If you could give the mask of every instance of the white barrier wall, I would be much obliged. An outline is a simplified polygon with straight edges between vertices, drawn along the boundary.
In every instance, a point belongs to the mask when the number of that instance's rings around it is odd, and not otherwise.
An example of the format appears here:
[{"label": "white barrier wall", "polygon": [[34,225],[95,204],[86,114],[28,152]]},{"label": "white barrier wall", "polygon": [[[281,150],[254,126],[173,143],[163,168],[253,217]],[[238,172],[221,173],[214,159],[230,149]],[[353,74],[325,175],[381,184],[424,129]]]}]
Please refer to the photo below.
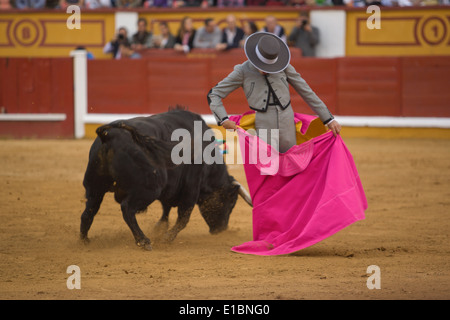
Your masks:
[{"label": "white barrier wall", "polygon": [[127,29],[128,33],[128,37],[130,37],[137,32],[137,30],[138,12],[123,12],[119,11],[115,13],[115,22],[116,32],[120,27],[124,27]]},{"label": "white barrier wall", "polygon": [[336,57],[344,57],[346,52],[345,39],[346,41],[346,11],[342,10],[312,10],[310,13],[311,24],[319,29],[320,37],[320,41],[316,49],[316,53],[317,57],[333,58]]}]

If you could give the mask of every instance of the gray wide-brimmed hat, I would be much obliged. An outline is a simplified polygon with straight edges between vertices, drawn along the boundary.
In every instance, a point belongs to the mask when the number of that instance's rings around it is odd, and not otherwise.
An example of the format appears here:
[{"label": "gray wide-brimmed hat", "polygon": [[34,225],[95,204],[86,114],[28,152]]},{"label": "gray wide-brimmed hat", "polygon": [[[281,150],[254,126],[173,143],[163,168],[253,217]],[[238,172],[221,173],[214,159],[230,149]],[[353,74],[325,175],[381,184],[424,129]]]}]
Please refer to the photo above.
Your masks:
[{"label": "gray wide-brimmed hat", "polygon": [[275,73],[283,71],[289,64],[291,55],[287,44],[280,38],[272,33],[264,32],[258,32],[249,36],[246,40],[244,47],[246,56],[253,66],[262,71],[268,73]]}]

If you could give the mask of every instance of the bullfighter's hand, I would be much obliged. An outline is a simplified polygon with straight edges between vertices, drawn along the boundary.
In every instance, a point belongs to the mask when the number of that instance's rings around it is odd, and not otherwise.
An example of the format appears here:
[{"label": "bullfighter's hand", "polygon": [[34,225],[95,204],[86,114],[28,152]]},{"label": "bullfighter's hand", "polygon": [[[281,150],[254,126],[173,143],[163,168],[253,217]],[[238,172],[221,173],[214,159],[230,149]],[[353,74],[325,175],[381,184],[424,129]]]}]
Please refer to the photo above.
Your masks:
[{"label": "bullfighter's hand", "polygon": [[333,132],[334,136],[340,134],[341,129],[341,125],[335,120],[328,124],[327,123],[328,128]]},{"label": "bullfighter's hand", "polygon": [[222,125],[223,127],[223,128],[231,130],[235,130],[237,129],[236,122],[229,120],[225,120],[227,121],[224,121]]}]

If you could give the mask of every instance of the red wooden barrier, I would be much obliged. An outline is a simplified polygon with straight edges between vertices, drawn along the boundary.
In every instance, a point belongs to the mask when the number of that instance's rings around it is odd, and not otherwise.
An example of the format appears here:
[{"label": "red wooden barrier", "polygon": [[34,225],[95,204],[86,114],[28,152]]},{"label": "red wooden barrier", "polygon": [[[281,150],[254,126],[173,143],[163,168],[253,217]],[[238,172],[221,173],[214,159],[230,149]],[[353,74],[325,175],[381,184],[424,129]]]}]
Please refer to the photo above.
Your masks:
[{"label": "red wooden barrier", "polygon": [[[303,58],[293,50],[291,63],[326,104],[334,114],[343,116],[450,117],[450,91],[447,87],[450,82],[450,57],[337,58],[333,59]],[[202,114],[210,114],[205,95],[214,85],[232,71],[234,66],[246,60],[242,49],[221,53],[210,51],[194,51],[187,56],[170,50],[152,50],[144,53],[143,59],[131,60],[88,60],[88,113],[152,114],[166,111],[168,107],[178,104],[186,106],[192,111]],[[73,137],[74,124],[73,111],[73,67],[71,58],[0,58],[0,108],[8,114],[66,114],[65,121],[3,121],[5,117],[0,114],[0,136],[27,137]],[[249,110],[242,90],[237,90],[225,99],[225,104],[229,114],[242,113]],[[292,104],[296,112],[312,113],[305,103],[292,89]]]},{"label": "red wooden barrier", "polygon": [[0,121],[0,136],[25,137],[73,137],[74,126],[73,109],[73,70],[72,59],[68,58],[0,58],[0,106],[6,115],[17,114],[21,115],[32,114],[65,114],[65,121]]},{"label": "red wooden barrier", "polygon": [[400,58],[342,58],[338,59],[337,70],[337,83],[338,108],[337,113],[341,115],[375,116],[379,115],[388,116],[401,116],[401,103]]},{"label": "red wooden barrier", "polygon": [[[450,81],[450,57],[372,57],[324,59],[320,58],[303,58],[293,49],[291,63],[334,114],[350,116],[435,116],[450,117],[450,91],[445,88]],[[188,106],[190,110],[203,114],[211,114],[205,98],[209,89],[230,73],[235,65],[246,60],[243,50],[234,50],[224,53],[209,51],[195,50],[187,56],[171,50],[151,50],[143,52],[144,58],[139,60],[117,61],[89,61],[89,113],[154,113],[166,111],[169,106],[179,104]],[[237,90],[225,99],[225,105],[229,113],[242,113],[249,109],[242,90]],[[291,88],[293,108],[296,112],[311,113],[310,109],[297,93]]]},{"label": "red wooden barrier", "polygon": [[417,116],[450,117],[450,92],[449,88],[450,80],[450,57],[406,57],[401,59],[401,63],[402,70],[401,74],[402,88],[401,98],[402,102],[402,115],[415,117]]},{"label": "red wooden barrier", "polygon": [[[291,61],[291,63],[300,74],[307,82],[309,85],[324,102],[333,114],[337,112],[337,59],[331,59],[301,58],[296,58]],[[293,108],[296,112],[307,113],[311,113],[311,110],[298,94],[291,88],[291,99]]]}]

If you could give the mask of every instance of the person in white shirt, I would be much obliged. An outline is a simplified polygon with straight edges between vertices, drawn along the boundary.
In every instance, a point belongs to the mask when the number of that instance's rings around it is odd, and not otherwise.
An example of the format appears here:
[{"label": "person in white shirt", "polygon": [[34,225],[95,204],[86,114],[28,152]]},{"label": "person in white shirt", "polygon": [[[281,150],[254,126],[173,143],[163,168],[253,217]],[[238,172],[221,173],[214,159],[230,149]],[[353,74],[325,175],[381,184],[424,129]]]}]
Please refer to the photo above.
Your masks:
[{"label": "person in white shirt", "polygon": [[204,49],[209,48],[214,49],[220,43],[221,39],[221,31],[212,18],[207,18],[204,23],[204,26],[198,29],[195,35],[193,44],[194,48],[200,48]]}]

